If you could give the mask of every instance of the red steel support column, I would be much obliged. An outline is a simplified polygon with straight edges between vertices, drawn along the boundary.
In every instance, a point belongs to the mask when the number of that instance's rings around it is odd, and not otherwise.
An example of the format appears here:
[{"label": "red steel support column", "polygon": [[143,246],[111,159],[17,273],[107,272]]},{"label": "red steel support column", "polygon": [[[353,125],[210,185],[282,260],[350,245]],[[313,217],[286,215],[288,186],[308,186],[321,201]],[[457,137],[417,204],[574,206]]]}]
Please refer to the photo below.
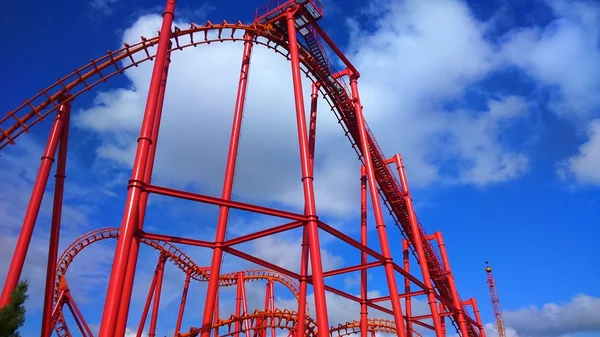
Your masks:
[{"label": "red steel support column", "polygon": [[56,280],[56,266],[58,255],[60,228],[63,201],[64,181],[66,177],[66,165],[68,142],[71,102],[59,106],[59,114],[63,114],[64,124],[59,143],[57,169],[56,168],[52,218],[48,253],[45,290],[43,309],[42,326],[41,337],[50,337],[52,330],[52,310],[54,289]]},{"label": "red steel support column", "polygon": [[48,179],[58,144],[62,136],[65,123],[65,109],[61,107],[57,112],[56,117],[53,123],[43,155],[31,196],[14,252],[10,266],[8,270],[2,294],[0,297],[0,309],[10,303],[12,291],[16,288],[19,281],[30,243]]},{"label": "red steel support column", "polygon": [[166,260],[166,256],[161,254],[159,260],[156,276],[156,284],[153,301],[153,306],[151,319],[150,324],[149,332],[148,337],[155,337],[156,333],[157,320],[160,302],[164,272],[164,268]]},{"label": "red steel support column", "polygon": [[[215,304],[214,317],[213,325],[217,322],[219,321],[219,296],[218,292],[217,292]],[[214,337],[219,337],[219,328],[217,325],[214,329]]]},{"label": "red steel support column", "polygon": [[[269,289],[268,287],[269,293],[268,297],[270,312],[274,312],[275,310],[275,306],[274,297],[275,299],[274,290],[274,281],[269,279],[268,283]],[[272,325],[271,330],[271,337],[276,337],[276,327]],[[265,337],[266,335],[266,330],[265,332]]]},{"label": "red steel support column", "polygon": [[[404,193],[403,199],[404,198],[409,218],[411,228],[413,235],[412,242],[415,248],[419,260],[424,283],[427,289],[423,289],[426,291],[430,308],[432,315],[433,324],[437,337],[444,337],[444,335],[438,310],[438,306],[431,280],[431,275],[430,275],[425,254],[423,247],[423,239],[420,234],[421,232],[418,226],[417,219],[414,210],[411,197],[409,191],[407,180],[402,161],[402,159],[398,153],[393,157],[398,170],[402,189]],[[467,336],[463,330],[463,336]]]},{"label": "red steel support column", "polygon": [[[244,34],[244,46],[240,76],[233,119],[228,156],[222,194],[222,199],[229,200],[231,199],[240,135],[241,130],[249,71],[250,62],[253,43],[252,42],[253,36],[248,33]],[[229,207],[221,206],[218,219],[215,241],[210,271],[210,275],[219,275],[223,253],[223,246],[229,213]],[[207,294],[204,309],[201,337],[210,337],[210,327],[214,314],[216,298],[218,291],[218,277],[210,277],[207,286]]]},{"label": "red steel support column", "polygon": [[[412,316],[412,300],[411,296],[405,296],[405,308],[407,320],[407,337],[413,337],[413,324],[411,320]],[[403,239],[402,242],[404,269],[406,272],[410,272],[409,247],[408,241],[405,239]],[[406,277],[404,277],[405,293],[408,294],[411,292],[411,281]]]},{"label": "red steel support column", "polygon": [[[316,311],[316,323],[319,337],[329,337],[329,327],[322,266],[318,229],[315,200],[314,195],[313,178],[310,167],[309,148],[309,143],[307,137],[307,130],[301,78],[300,71],[298,44],[294,13],[296,11],[288,10],[286,14],[286,20],[287,24],[293,85],[298,129],[299,147],[301,160],[302,178],[305,202],[305,214],[309,220],[306,225],[312,271],[312,277]],[[304,328],[301,324],[299,330]],[[300,299],[300,301],[305,300],[305,297]]]},{"label": "red steel support column", "polygon": [[[100,328],[99,337],[115,337],[116,326],[118,321],[120,302],[125,287],[125,280],[133,238],[136,231],[139,227],[138,218],[140,210],[140,198],[142,193],[144,177],[149,160],[148,156],[152,141],[152,130],[155,121],[158,104],[161,80],[167,56],[176,0],[167,0],[160,32],[158,46],[143,119],[130,181],[120,233],[116,249]],[[132,290],[127,289],[124,293],[128,293]]]},{"label": "red steel support column", "polygon": [[459,328],[461,332],[462,336],[468,336],[468,331],[465,318],[462,304],[459,298],[458,294],[454,280],[451,270],[448,258],[444,241],[442,236],[440,232],[435,232],[435,237],[437,241],[441,256],[443,265],[446,269],[447,277],[453,299],[453,304],[458,311],[457,315],[458,319]]},{"label": "red steel support column", "polygon": [[[118,321],[115,332],[115,336],[122,336],[125,334],[131,300],[131,296],[135,275],[137,263],[139,247],[139,237],[135,235],[130,248],[128,266],[125,278],[125,284],[119,308],[119,312]],[[165,94],[169,68],[171,51],[169,49],[163,70],[157,104],[156,115],[152,128],[151,143],[148,154],[148,162],[144,174],[143,183],[150,184],[155,157]],[[141,230],[143,226],[149,193],[146,191],[142,191],[139,205],[138,226],[137,230]]]},{"label": "red steel support column", "polygon": [[[446,326],[445,316],[440,315],[440,321],[444,335],[447,333]],[[443,303],[439,303],[439,311],[440,313],[444,313],[446,307]]]},{"label": "red steel support column", "polygon": [[[239,318],[242,314],[242,301],[243,291],[242,287],[243,283],[243,273],[238,271],[237,276],[236,298],[235,303],[235,316]],[[235,330],[234,337],[239,337],[239,333],[241,329],[241,321],[237,320],[235,323]]]},{"label": "red steel support column", "polygon": [[386,259],[383,263],[387,279],[394,319],[396,326],[398,337],[406,337],[406,330],[401,308],[397,283],[387,235],[380,201],[378,191],[372,159],[369,151],[368,136],[365,124],[358,90],[357,79],[355,75],[351,75],[350,81],[355,110],[360,138],[360,145],[364,159],[371,199],[382,255]]},{"label": "red steel support column", "polygon": [[[157,279],[159,264],[157,264],[149,290],[147,298],[141,317],[140,322],[136,336],[137,337],[141,337],[145,324],[150,306],[150,304],[153,298],[155,291]],[[160,259],[159,262],[160,264]]]},{"label": "red steel support column", "polygon": [[481,337],[486,337],[485,330],[481,320],[480,314],[477,303],[475,298],[471,298],[469,301],[472,307],[473,307],[474,313],[480,334]]},{"label": "red steel support column", "polygon": [[[304,329],[306,317],[306,298],[307,288],[308,266],[309,252],[308,233],[306,223],[303,226],[303,236],[301,248],[301,256],[299,288],[299,294],[298,313],[296,325],[296,337],[303,337],[305,333]],[[314,83],[313,82],[311,96],[311,109],[309,133],[309,168],[310,176],[313,176],[314,172],[314,161],[316,138],[317,105],[319,85]]]},{"label": "red steel support column", "polygon": [[181,302],[175,329],[174,336],[175,337],[177,337],[178,333],[180,333],[183,315],[184,313],[187,296],[189,286],[190,282],[190,274],[186,272],[186,276],[184,284],[184,288],[182,294]]},{"label": "red steel support column", "polygon": [[317,113],[318,94],[320,85],[317,83],[312,83],[311,98],[310,117],[309,124],[309,146],[310,168],[310,172],[311,176],[314,175],[314,159],[316,139]]},{"label": "red steel support column", "polygon": [[[241,278],[241,302],[243,312],[242,315],[247,315],[248,313],[247,296],[245,286],[245,281],[244,274],[245,273],[241,272],[237,275],[239,276],[238,281],[239,282]],[[250,327],[249,322],[247,319],[243,320],[243,327],[245,331],[246,337],[250,337]]]},{"label": "red steel support column", "polygon": [[[361,221],[360,225],[361,239],[361,244],[366,246],[368,245],[367,238],[367,179],[364,166],[361,166],[361,183],[360,187],[361,209]],[[360,294],[361,298],[360,321],[360,329],[361,337],[367,337],[368,331],[368,309],[366,301],[367,301],[367,270],[363,268],[360,272]],[[367,254],[365,251],[361,251],[361,265],[367,264]]]}]

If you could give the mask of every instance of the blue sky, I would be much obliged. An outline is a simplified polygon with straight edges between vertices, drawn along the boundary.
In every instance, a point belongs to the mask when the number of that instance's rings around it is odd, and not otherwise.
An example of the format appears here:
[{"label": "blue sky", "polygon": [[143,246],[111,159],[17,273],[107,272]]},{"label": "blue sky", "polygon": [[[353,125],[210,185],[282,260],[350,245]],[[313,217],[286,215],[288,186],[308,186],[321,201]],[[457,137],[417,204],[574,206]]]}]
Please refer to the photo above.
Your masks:
[{"label": "blue sky", "polygon": [[[322,25],[361,72],[359,86],[367,120],[387,156],[402,153],[417,212],[427,232],[442,231],[461,298],[477,298],[483,319],[492,334],[493,317],[483,268],[485,259],[492,264],[511,337],[600,336],[600,273],[596,270],[600,257],[598,241],[600,166],[600,6],[594,1],[522,0],[470,1],[327,1]],[[0,19],[5,50],[0,56],[3,72],[1,109],[8,112],[74,68],[142,36],[153,37],[160,24],[161,1],[92,0],[63,4],[23,1],[6,3]],[[144,64],[76,99],[73,108],[62,247],[90,229],[120,225],[131,162],[152,65]],[[241,44],[218,44],[173,53],[154,178],[156,184],[219,195],[241,55]],[[234,198],[299,211],[303,208],[288,62],[258,46],[254,50]],[[354,155],[335,120],[325,107],[319,115],[316,170],[317,208],[325,221],[358,237],[358,169]],[[50,125],[46,120],[3,150],[0,159],[0,235],[2,256],[10,256]],[[96,244],[77,257],[67,276],[88,323],[98,325],[114,242]],[[145,228],[151,231],[213,239],[216,208],[151,196]],[[24,337],[38,333],[52,188],[50,183],[23,276],[33,282]],[[261,0],[222,3],[178,1],[176,24],[185,29],[189,22],[252,21],[254,9],[263,4]],[[244,251],[296,270],[299,250],[298,232],[245,245]],[[135,329],[158,254],[148,249],[142,251],[129,327]],[[358,263],[345,245],[322,235],[324,266],[329,269]],[[277,224],[274,220],[232,212],[228,235],[233,236]],[[169,265],[165,282],[162,311],[176,310],[184,276]],[[185,317],[184,326],[199,325],[205,287],[198,283],[191,291],[190,314]],[[329,299],[331,323],[359,318],[335,297]],[[358,288],[352,276],[331,278],[331,284],[357,294]],[[381,272],[373,272],[369,289],[374,294],[387,292]],[[211,255],[204,250],[180,246],[201,264],[207,264]],[[176,315],[162,315],[158,334],[170,334]],[[253,283],[247,287],[253,303],[260,303],[264,285]],[[397,231],[386,218],[395,256],[401,257]],[[224,273],[250,266],[227,255]],[[278,306],[293,308],[290,294],[276,288]],[[0,273],[6,274],[9,258],[0,260]],[[223,311],[232,310],[231,302],[223,301]],[[233,294],[231,289],[223,292],[224,300]],[[311,84],[304,82],[306,97]],[[375,231],[369,232],[375,246]]]}]

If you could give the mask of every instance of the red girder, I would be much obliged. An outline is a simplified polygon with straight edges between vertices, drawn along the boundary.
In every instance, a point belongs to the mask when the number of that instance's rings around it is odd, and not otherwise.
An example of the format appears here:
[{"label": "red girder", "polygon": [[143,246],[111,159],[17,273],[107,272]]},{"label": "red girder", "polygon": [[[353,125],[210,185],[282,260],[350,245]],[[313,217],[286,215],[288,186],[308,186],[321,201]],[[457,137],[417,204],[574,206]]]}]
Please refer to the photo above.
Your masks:
[{"label": "red girder", "polygon": [[[219,320],[211,327],[227,327],[227,332],[220,332],[219,336],[229,336],[239,332],[245,332],[245,329],[236,330],[235,322],[250,321],[249,327],[256,327],[256,320],[263,320],[260,329],[274,327],[283,329],[294,330],[297,317],[297,313],[292,310],[283,309],[285,310],[276,309],[273,311],[266,311],[256,310],[251,313],[239,316],[232,315],[228,318]],[[394,334],[396,331],[395,322],[385,319],[369,319],[367,325],[367,331]],[[330,336],[343,337],[355,334],[361,331],[359,321],[353,321],[330,328],[329,332]],[[316,326],[313,320],[307,317],[304,336],[316,336]],[[181,333],[178,337],[197,337],[200,333],[200,329],[192,327],[189,332]],[[413,335],[417,337],[422,337],[418,332],[412,331]],[[249,330],[257,330],[253,328]]]},{"label": "red girder", "polygon": [[[59,259],[57,271],[57,281],[55,289],[55,306],[59,305],[58,301],[61,294],[68,290],[65,281],[65,275],[69,266],[77,255],[85,248],[94,243],[108,239],[118,239],[119,229],[115,228],[105,228],[88,232],[75,240],[72,244],[68,246]],[[261,329],[271,327],[293,329],[297,314],[294,310],[281,310],[277,309],[273,312],[268,312],[256,310],[252,313],[239,316],[232,315],[226,319],[219,319],[212,327],[227,327],[229,332],[219,335],[224,336],[232,335],[236,332],[243,332],[246,330],[235,330],[234,322],[250,320],[250,326],[254,327],[257,319],[262,320]],[[187,255],[177,247],[165,241],[141,238],[140,242],[149,246],[164,254],[181,270],[197,281],[208,281],[209,275],[205,268],[200,267]],[[277,281],[288,288],[298,301],[298,283],[289,277],[267,269],[244,270],[244,281],[269,280]],[[368,319],[368,328],[370,332],[395,333],[395,325],[393,321],[382,319]],[[353,321],[330,328],[330,334],[340,337],[360,332],[360,321]],[[72,336],[67,327],[63,312],[59,308],[54,323],[54,329],[58,336]],[[220,286],[224,287],[238,285],[238,271],[220,275]],[[307,317],[306,336],[315,336],[316,326],[308,314],[307,307]],[[196,336],[200,329],[193,328],[187,333],[181,334],[181,336]],[[420,337],[419,333],[413,332],[416,336]]]},{"label": "red girder", "polygon": [[[65,276],[68,267],[79,252],[93,243],[108,239],[118,239],[120,230],[117,228],[105,228],[91,231],[79,237],[70,245],[65,250],[61,256],[57,265],[56,282],[54,297],[54,305],[58,299],[60,279]],[[146,238],[141,238],[140,242],[149,246],[166,255],[177,267],[196,281],[206,282],[209,278],[209,274],[207,270],[197,265],[191,258],[178,248],[171,243],[159,240],[153,240]],[[244,278],[249,281],[262,280],[273,280],[278,282],[290,290],[298,301],[299,290],[297,282],[289,276],[280,274],[274,271],[266,269],[250,269],[244,271]],[[237,285],[237,272],[233,272],[220,275],[219,280],[219,287],[225,287]]]},{"label": "red girder", "polygon": [[[235,36],[236,32],[244,32],[252,43],[265,46],[274,50],[288,59],[299,60],[301,69],[313,83],[318,83],[317,88],[331,107],[361,161],[366,165],[363,150],[368,152],[376,181],[379,193],[395,222],[414,250],[413,242],[421,241],[425,261],[417,261],[426,265],[437,292],[435,296],[452,314],[453,323],[459,321],[459,309],[466,317],[469,337],[478,336],[475,321],[469,317],[460,298],[454,293],[449,266],[444,265],[431,245],[417,217],[416,227],[412,227],[406,199],[408,192],[403,190],[366,123],[361,121],[362,132],[366,139],[365,150],[361,146],[358,116],[363,112],[355,110],[360,102],[357,95],[352,98],[344,83],[338,80],[340,74],[335,74],[326,56],[317,34],[321,35],[330,46],[332,42],[313,20],[308,25],[308,33],[302,33],[308,45],[289,45],[285,25],[272,23],[244,25],[240,22],[232,24],[225,22],[218,24],[208,23],[202,27],[191,23],[190,28],[183,30],[176,27],[169,37],[172,43],[167,52],[213,42],[244,41],[242,36]],[[159,36],[148,39],[142,37],[142,41],[108,53],[64,77],[0,119],[0,150],[9,144],[13,144],[17,137],[57,109],[60,104],[67,104],[83,93],[132,67],[156,57],[148,48],[159,44]],[[210,280],[208,271],[195,264],[188,256],[168,242],[142,237],[140,241],[158,250],[192,278],[199,281]],[[110,238],[115,239],[119,238],[119,228],[107,228],[87,233],[66,249],[58,262],[56,282],[63,276],[72,260],[80,251],[91,243]],[[275,280],[283,284],[299,299],[301,288],[295,279],[271,270],[258,269],[244,272],[248,280]],[[290,321],[296,312],[286,310],[266,313],[273,320]],[[219,286],[229,286],[237,284],[237,273],[220,275]],[[344,72],[355,81],[359,74],[352,65]],[[398,329],[387,322],[379,320],[381,329]],[[147,192],[159,188],[146,184]],[[314,323],[307,315],[307,328]],[[183,36],[189,37],[189,43],[180,41]],[[316,326],[306,333],[316,334]],[[54,293],[54,303],[58,300],[58,292]],[[261,313],[255,312],[245,318],[250,318]],[[316,221],[307,217],[306,222]],[[124,237],[131,235],[124,231]]]}]

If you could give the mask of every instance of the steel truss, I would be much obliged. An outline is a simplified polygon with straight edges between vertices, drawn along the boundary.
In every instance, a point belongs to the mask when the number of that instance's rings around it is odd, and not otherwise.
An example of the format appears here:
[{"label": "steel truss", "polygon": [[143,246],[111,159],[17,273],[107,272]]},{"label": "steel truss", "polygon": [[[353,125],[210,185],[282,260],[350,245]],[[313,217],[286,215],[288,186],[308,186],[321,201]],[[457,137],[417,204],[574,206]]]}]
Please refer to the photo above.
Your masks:
[{"label": "steel truss", "polygon": [[[0,149],[15,142],[16,138],[44,118],[55,112],[54,121],[0,300],[0,306],[6,305],[19,280],[54,157],[58,149],[57,170],[45,294],[42,336],[50,336],[53,324],[53,310],[61,303],[74,303],[68,295],[61,297],[54,289],[68,289],[57,258],[71,103],[80,94],[145,61],[152,60],[154,64],[121,226],[113,236],[118,239],[99,333],[100,337],[124,336],[135,274],[140,243],[157,242],[173,242],[213,249],[210,267],[186,272],[189,279],[199,275],[220,275],[222,258],[225,252],[254,263],[293,282],[298,300],[297,310],[277,311],[271,303],[264,311],[252,313],[237,311],[231,320],[239,323],[231,335],[249,328],[282,326],[284,320],[292,334],[324,337],[344,331],[359,331],[363,337],[378,324],[399,337],[416,336],[415,325],[429,328],[438,337],[447,335],[446,323],[451,322],[461,336],[485,336],[474,299],[463,301],[458,294],[441,234],[427,235],[415,214],[401,157],[397,154],[388,159],[384,156],[364,118],[358,88],[359,72],[317,23],[323,16],[322,6],[318,0],[275,1],[257,10],[253,24],[208,22],[201,26],[192,23],[188,29],[172,28],[176,0],[167,0],[159,35],[108,53],[69,74],[0,119]],[[154,185],[151,181],[171,54],[175,51],[216,41],[244,42],[240,75],[222,194],[216,197]],[[265,46],[288,58],[291,67],[305,208],[303,213],[294,213],[232,200],[232,188],[252,50],[257,45]],[[361,233],[359,242],[318,219],[313,183],[317,112],[317,99],[320,93],[328,102],[361,161]],[[148,197],[150,193],[220,206],[215,239],[211,241],[149,233],[143,227]],[[294,229],[302,227],[303,233],[300,272],[296,273],[249,255],[235,248],[237,244]],[[319,237],[322,230],[360,250],[361,264],[354,266],[323,272]],[[287,219],[288,223],[226,241],[227,220],[231,208]],[[328,291],[361,304],[360,319],[337,330],[330,328],[325,294]],[[208,287],[201,326],[183,334],[208,337],[221,320],[216,320],[218,292],[223,278],[206,277]],[[361,272],[361,295],[357,297],[325,284],[325,278],[353,271]],[[383,267],[390,296],[367,298],[367,268]],[[403,266],[393,259],[383,210],[385,206],[403,236]],[[155,328],[163,266],[169,255],[161,251],[154,284],[149,295],[155,296],[151,332]],[[378,248],[367,246],[367,192],[370,196],[379,244]],[[306,120],[301,81],[302,72],[313,82],[309,121]],[[430,311],[428,315],[412,316],[411,297],[426,295]],[[393,321],[376,323],[368,318],[368,312],[373,309],[391,314]],[[314,317],[308,316],[306,300],[308,284],[313,286],[316,306]],[[339,72],[333,69],[324,46],[328,47],[346,66]],[[413,254],[418,264],[419,278],[409,272],[409,254]],[[400,274],[404,279],[404,291],[400,292],[396,278]],[[245,275],[243,271],[235,283],[242,288]],[[389,300],[391,310],[376,303]],[[474,308],[474,320],[467,310],[468,304]],[[432,245],[431,240],[438,241],[439,255]],[[81,317],[82,334],[86,323]],[[73,312],[77,317],[77,308],[73,304]],[[312,274],[307,274],[310,262]],[[369,256],[376,261],[367,262]]]}]

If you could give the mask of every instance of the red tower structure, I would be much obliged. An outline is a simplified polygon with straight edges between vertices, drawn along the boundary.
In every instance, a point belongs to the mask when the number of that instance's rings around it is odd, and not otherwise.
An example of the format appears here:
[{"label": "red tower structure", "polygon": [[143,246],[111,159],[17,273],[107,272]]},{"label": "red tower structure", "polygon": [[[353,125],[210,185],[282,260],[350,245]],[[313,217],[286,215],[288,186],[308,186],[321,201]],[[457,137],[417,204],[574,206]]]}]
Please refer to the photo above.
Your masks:
[{"label": "red tower structure", "polygon": [[490,294],[495,320],[496,325],[499,337],[506,337],[506,333],[502,315],[501,311],[500,302],[497,291],[494,278],[492,272],[492,268],[489,266],[487,260],[485,269],[487,274],[487,282]]},{"label": "red tower structure", "polygon": [[[183,335],[209,336],[222,322],[218,320],[218,290],[223,279],[220,272],[224,252],[244,259],[297,282],[297,311],[275,314],[272,299],[266,310],[253,316],[238,306],[236,312],[238,320],[273,321],[284,316],[293,324],[286,326],[294,336],[312,335],[325,337],[341,328],[329,326],[326,291],[360,303],[359,321],[346,325],[365,336],[377,326],[400,337],[419,335],[416,328],[432,330],[437,337],[446,336],[446,323],[450,322],[461,336],[485,336],[475,301],[462,301],[458,293],[441,233],[427,235],[415,213],[402,160],[398,153],[389,159],[384,156],[364,118],[358,87],[359,72],[317,23],[323,16],[323,8],[318,0],[273,1],[257,10],[253,24],[231,23],[192,25],[187,29],[173,28],[176,0],[167,0],[159,35],[108,53],[63,78],[0,119],[0,149],[15,142],[17,137],[50,114],[56,114],[0,300],[0,306],[6,305],[19,280],[54,157],[58,147],[56,184],[51,228],[42,333],[43,337],[49,336],[57,323],[57,303],[73,303],[67,295],[57,300],[68,288],[64,280],[57,278],[61,267],[57,263],[63,188],[71,103],[77,96],[133,66],[151,60],[154,64],[123,215],[116,248],[99,333],[100,337],[123,336],[125,332],[140,242],[174,242],[212,249],[212,263],[202,272],[208,284],[202,322]],[[151,181],[171,52],[216,41],[243,41],[244,48],[221,198],[154,185]],[[232,200],[232,189],[252,50],[257,44],[271,48],[290,60],[305,206],[302,214]],[[322,94],[332,109],[362,164],[357,170],[360,174],[361,208],[360,241],[319,220],[313,184],[314,156],[316,137],[317,97]],[[215,238],[211,240],[163,235],[145,231],[143,225],[149,193],[220,206]],[[303,234],[299,274],[238,250],[235,245],[289,230],[301,227]],[[287,223],[236,238],[225,239],[230,208],[287,219]],[[329,233],[356,249],[361,257],[359,264],[330,271],[323,271],[320,248],[320,232]],[[360,270],[360,298],[326,284],[326,277]],[[367,269],[384,267],[388,296],[376,298],[367,297]],[[403,234],[403,267],[393,259],[392,249],[400,243],[390,244],[383,208],[389,211],[393,223]],[[302,72],[313,82],[309,122],[306,121],[301,78]],[[168,254],[161,252],[150,294],[159,295],[163,270]],[[367,214],[370,210],[373,214],[379,244],[376,249],[367,243]],[[412,315],[411,298],[425,295],[429,309],[428,315]],[[388,313],[393,319],[386,323],[369,320],[369,309]],[[307,287],[313,287],[315,307],[314,318],[307,314]],[[340,71],[334,69],[325,50],[325,44],[346,67]],[[417,260],[419,273],[414,275],[409,272],[409,254]],[[151,328],[155,330],[159,297],[155,297]],[[398,289],[397,276],[404,277],[404,292]],[[467,312],[467,306],[473,306],[475,319]],[[244,290],[240,288],[240,304],[243,308]],[[439,252],[430,243],[437,240]],[[367,192],[371,198],[371,208],[367,204]],[[388,301],[391,309],[379,304]],[[258,330],[259,324],[245,327]],[[236,282],[243,285],[243,275]],[[308,273],[309,262],[313,273]]]}]

